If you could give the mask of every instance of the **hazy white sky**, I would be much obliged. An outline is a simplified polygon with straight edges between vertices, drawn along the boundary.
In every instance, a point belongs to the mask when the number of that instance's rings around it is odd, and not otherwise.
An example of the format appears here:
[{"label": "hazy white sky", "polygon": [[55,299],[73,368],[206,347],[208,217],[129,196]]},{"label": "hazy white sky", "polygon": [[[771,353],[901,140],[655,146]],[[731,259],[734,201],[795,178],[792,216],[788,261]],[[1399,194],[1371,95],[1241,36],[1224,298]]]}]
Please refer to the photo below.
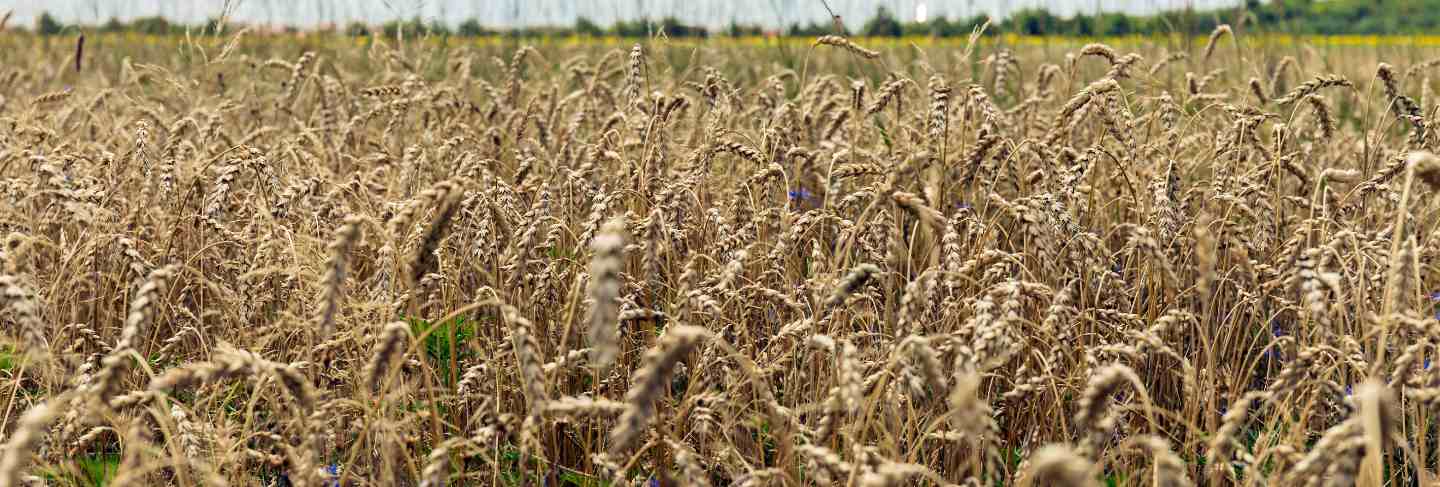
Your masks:
[{"label": "hazy white sky", "polygon": [[[719,28],[732,21],[773,27],[796,22],[824,21],[828,16],[820,0],[228,0],[237,6],[233,17],[246,22],[307,25],[325,22],[377,21],[418,16],[455,23],[471,17],[491,26],[533,25],[567,25],[583,15],[605,26],[619,19],[673,16],[688,22]],[[903,18],[914,19],[920,6],[930,16],[966,17],[980,12],[1001,17],[1020,8],[1042,7],[1059,14],[1102,11],[1141,13],[1192,6],[1202,8],[1237,4],[1236,0],[826,0],[855,29],[880,6],[886,6]],[[47,10],[65,22],[99,23],[111,17],[126,18],[157,15],[193,22],[218,15],[226,0],[0,0],[0,10],[13,9],[16,15],[10,22],[29,25],[40,12]]]}]

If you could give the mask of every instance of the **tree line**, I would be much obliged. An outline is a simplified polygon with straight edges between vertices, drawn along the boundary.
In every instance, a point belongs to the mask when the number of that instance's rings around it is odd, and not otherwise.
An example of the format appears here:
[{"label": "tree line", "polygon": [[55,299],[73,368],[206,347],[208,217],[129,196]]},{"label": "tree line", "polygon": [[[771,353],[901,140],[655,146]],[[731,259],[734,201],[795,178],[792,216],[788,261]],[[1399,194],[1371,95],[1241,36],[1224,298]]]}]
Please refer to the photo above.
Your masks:
[{"label": "tree line", "polygon": [[[1105,13],[1058,16],[1044,9],[1022,9],[999,21],[993,21],[986,34],[1007,33],[1035,36],[1069,36],[1092,37],[1168,34],[1208,35],[1218,24],[1229,23],[1266,31],[1299,34],[1416,34],[1440,31],[1440,0],[1249,0],[1233,8],[1206,10],[1173,10],[1150,15]],[[358,22],[326,29],[354,36],[368,35],[376,29],[386,35],[407,34],[473,37],[499,35],[526,37],[606,36],[641,37],[663,34],[670,37],[746,36],[759,35],[813,36],[835,34],[887,37],[916,36],[963,37],[988,20],[984,14],[966,18],[937,17],[924,22],[903,21],[882,5],[872,17],[857,25],[829,22],[789,25],[779,29],[733,23],[717,30],[691,24],[672,17],[621,21],[605,27],[583,17],[570,26],[492,28],[473,18],[453,26],[436,20],[408,19],[387,22],[376,26]],[[203,35],[220,31],[216,18],[199,25],[176,23],[161,17],[145,17],[127,21],[112,19],[100,25],[84,27],[105,32],[137,32],[149,34],[182,34]],[[60,34],[69,28],[47,12],[38,17],[33,30],[44,35]]]}]

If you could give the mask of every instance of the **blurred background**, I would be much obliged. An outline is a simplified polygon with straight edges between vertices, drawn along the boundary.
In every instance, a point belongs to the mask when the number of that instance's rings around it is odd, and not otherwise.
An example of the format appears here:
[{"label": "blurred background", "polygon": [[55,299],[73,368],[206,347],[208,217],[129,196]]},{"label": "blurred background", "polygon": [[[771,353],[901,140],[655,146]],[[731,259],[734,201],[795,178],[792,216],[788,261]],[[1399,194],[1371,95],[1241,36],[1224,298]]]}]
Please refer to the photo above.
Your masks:
[{"label": "blurred background", "polygon": [[[732,23],[775,29],[797,24],[828,21],[828,13],[818,0],[299,0],[247,0],[228,2],[234,19],[243,22],[315,26],[355,22],[378,23],[399,19],[439,20],[454,27],[471,18],[492,27],[568,26],[583,18],[605,25],[624,20],[672,18],[684,23],[718,31]],[[885,7],[902,20],[924,21],[931,17],[965,18],[980,15],[1006,17],[1020,10],[1045,10],[1058,15],[1104,12],[1143,14],[1188,8],[1206,9],[1237,4],[1229,0],[1065,0],[1053,1],[1023,0],[827,0],[832,9],[847,20],[864,21],[874,16],[879,7]],[[61,22],[102,23],[112,18],[126,21],[155,15],[180,22],[200,22],[226,9],[226,0],[57,0],[41,2],[16,2],[17,21],[28,24],[47,10]]]},{"label": "blurred background", "polygon": [[978,21],[988,17],[996,20],[992,30],[1025,35],[1114,36],[1184,32],[1206,35],[1218,23],[1233,23],[1257,30],[1301,34],[1418,34],[1440,29],[1440,0],[1397,1],[1385,0],[1056,0],[560,0],[81,0],[11,1],[8,26],[44,30],[76,25],[170,34],[224,17],[231,22],[301,31],[362,31],[387,24],[424,26],[426,33],[468,35],[504,34],[538,36],[595,35],[638,36],[662,30],[671,37],[726,35],[813,35],[832,32],[831,12],[842,17],[848,34],[876,36],[965,36]]}]

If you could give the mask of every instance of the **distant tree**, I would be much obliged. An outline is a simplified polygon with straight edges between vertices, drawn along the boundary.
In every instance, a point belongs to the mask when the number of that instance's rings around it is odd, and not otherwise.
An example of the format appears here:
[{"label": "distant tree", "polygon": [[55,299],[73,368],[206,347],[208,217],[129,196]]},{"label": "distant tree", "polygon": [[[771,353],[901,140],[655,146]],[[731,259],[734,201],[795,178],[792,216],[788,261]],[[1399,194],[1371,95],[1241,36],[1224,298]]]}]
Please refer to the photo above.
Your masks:
[{"label": "distant tree", "polygon": [[647,19],[642,19],[631,21],[619,20],[610,29],[612,34],[619,37],[630,37],[634,38],[643,37],[647,37],[653,30],[653,24]]},{"label": "distant tree", "polygon": [[438,19],[433,19],[425,25],[424,30],[427,35],[431,35],[445,37],[452,35],[453,33],[450,27],[446,24]]},{"label": "distant tree", "polygon": [[[794,23],[789,26],[786,31],[786,35],[792,36],[809,37],[816,37],[831,34],[835,34],[833,24],[827,22],[823,23],[813,23],[802,25],[798,23]],[[849,36],[848,31],[840,34]]]},{"label": "distant tree", "polygon": [[220,29],[222,26],[220,17],[211,17],[206,20],[200,32],[201,35],[215,35],[221,32]]},{"label": "distant tree", "polygon": [[579,35],[596,37],[604,35],[604,29],[597,25],[591,19],[582,16],[576,20],[574,28],[574,33]]},{"label": "distant tree", "polygon": [[1096,18],[1097,27],[1095,33],[1104,36],[1123,36],[1135,33],[1136,29],[1135,22],[1131,16],[1123,14],[1102,14]]},{"label": "distant tree", "polygon": [[956,30],[955,23],[951,22],[946,16],[937,16],[928,22],[928,26],[930,35],[941,37],[951,35],[950,33]]},{"label": "distant tree", "polygon": [[156,16],[138,18],[130,22],[128,29],[151,35],[167,35],[175,32],[175,27],[169,21],[162,17]]},{"label": "distant tree", "polygon": [[43,13],[37,18],[36,30],[39,34],[46,35],[55,35],[60,33],[63,27],[48,11]]},{"label": "distant tree", "polygon": [[476,37],[488,35],[489,31],[476,19],[471,18],[464,21],[457,26],[456,34],[460,36],[471,37]]},{"label": "distant tree", "polygon": [[877,37],[898,37],[902,35],[903,29],[900,23],[889,10],[888,8],[882,6],[877,9],[876,16],[866,22],[862,29],[862,34],[866,36]]},{"label": "distant tree", "polygon": [[[991,21],[989,17],[983,14],[978,14],[968,19],[964,19],[951,22],[950,27],[950,31],[945,35],[949,36],[962,37],[968,36],[975,30],[989,21]],[[994,35],[996,25],[991,25],[984,33],[984,35]]]},{"label": "distant tree", "polygon": [[762,35],[763,31],[761,27],[753,25],[743,25],[733,20],[725,27],[725,35],[731,37],[754,36]]},{"label": "distant tree", "polygon": [[427,25],[417,17],[409,20],[403,21],[398,20],[387,22],[382,25],[382,30],[385,37],[394,38],[403,32],[406,38],[423,36],[427,30]]},{"label": "distant tree", "polygon": [[128,26],[117,18],[111,17],[99,28],[103,32],[122,32],[128,29]]},{"label": "distant tree", "polygon": [[1050,35],[1059,33],[1059,27],[1060,19],[1047,10],[1033,9],[1025,9],[1016,12],[1005,22],[1007,29],[1023,35],[1036,36]]},{"label": "distant tree", "polygon": [[902,25],[902,34],[905,36],[942,36],[948,25],[948,20],[942,16],[938,16],[926,22],[907,22]]},{"label": "distant tree", "polygon": [[363,37],[369,35],[370,31],[370,26],[363,22],[352,22],[347,24],[344,30],[345,34],[354,37]]},{"label": "distant tree", "polygon": [[659,24],[659,30],[663,30],[667,36],[676,37],[705,37],[709,34],[704,28],[696,26],[687,25],[672,17],[664,17]]},{"label": "distant tree", "polygon": [[1066,22],[1068,24],[1063,33],[1078,36],[1094,36],[1099,34],[1098,18],[1081,13],[1080,12]]}]

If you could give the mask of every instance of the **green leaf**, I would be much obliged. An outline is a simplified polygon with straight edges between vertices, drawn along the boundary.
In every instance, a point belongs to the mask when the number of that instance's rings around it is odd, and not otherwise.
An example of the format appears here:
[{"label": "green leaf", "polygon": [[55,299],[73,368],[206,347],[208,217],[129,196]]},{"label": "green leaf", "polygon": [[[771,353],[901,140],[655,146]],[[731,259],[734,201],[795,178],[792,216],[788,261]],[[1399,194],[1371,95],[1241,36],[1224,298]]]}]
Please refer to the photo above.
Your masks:
[{"label": "green leaf", "polygon": [[609,482],[596,477],[588,476],[577,472],[569,471],[562,471],[559,476],[560,484],[563,486],[588,487],[609,487]]},{"label": "green leaf", "polygon": [[[411,317],[406,319],[414,336],[423,338],[424,357],[435,372],[437,381],[450,387],[455,387],[454,381],[458,380],[461,371],[451,371],[452,362],[457,365],[474,356],[473,351],[467,350],[464,344],[476,334],[476,325],[462,316],[437,324],[424,319]],[[452,351],[455,355],[452,361]]]},{"label": "green leaf", "polygon": [[107,485],[117,475],[121,456],[117,454],[101,454],[78,458],[77,461],[90,484],[98,487]]},{"label": "green leaf", "polygon": [[872,121],[879,131],[884,145],[888,148],[892,148],[892,140],[885,127],[878,117],[872,117]]},{"label": "green leaf", "polygon": [[7,372],[12,372],[18,366],[21,361],[20,357],[14,353],[12,349],[8,346],[0,346],[0,371]]}]

